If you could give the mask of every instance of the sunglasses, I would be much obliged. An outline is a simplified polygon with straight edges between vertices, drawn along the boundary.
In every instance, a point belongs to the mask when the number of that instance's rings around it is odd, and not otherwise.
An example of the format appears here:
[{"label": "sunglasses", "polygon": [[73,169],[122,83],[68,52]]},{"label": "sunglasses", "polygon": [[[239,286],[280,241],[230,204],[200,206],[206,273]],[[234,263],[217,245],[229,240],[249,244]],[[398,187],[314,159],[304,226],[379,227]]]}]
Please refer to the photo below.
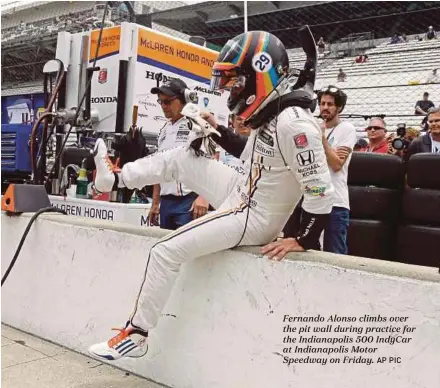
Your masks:
[{"label": "sunglasses", "polygon": [[336,87],[324,87],[319,91],[323,93],[326,92],[335,93],[339,92],[340,89]]},{"label": "sunglasses", "polygon": [[178,97],[172,97],[174,98],[166,99],[167,100],[158,99],[157,102],[159,105],[163,105],[168,106]]},{"label": "sunglasses", "polygon": [[374,130],[378,131],[376,130],[385,130],[385,128],[384,127],[374,126],[370,126],[366,128],[366,131]]}]

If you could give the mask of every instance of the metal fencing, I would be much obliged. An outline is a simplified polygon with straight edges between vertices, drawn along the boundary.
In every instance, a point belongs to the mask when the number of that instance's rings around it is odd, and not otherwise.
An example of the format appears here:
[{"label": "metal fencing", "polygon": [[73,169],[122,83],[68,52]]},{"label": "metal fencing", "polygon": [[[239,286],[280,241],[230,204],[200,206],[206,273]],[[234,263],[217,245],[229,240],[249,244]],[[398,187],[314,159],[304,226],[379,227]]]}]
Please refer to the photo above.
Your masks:
[{"label": "metal fencing", "polygon": [[437,107],[440,102],[440,33],[434,33],[440,29],[440,3],[436,2],[283,2],[204,2],[178,9],[153,14],[151,20],[157,28],[167,27],[179,32],[204,38],[208,47],[219,50],[227,40],[246,30],[263,30],[273,33],[281,39],[288,49],[291,68],[302,68],[305,56],[300,46],[297,31],[303,25],[309,25],[314,35],[319,55],[316,89],[333,84],[343,89],[348,95],[347,105],[343,113],[361,131],[366,127],[366,120],[373,116],[384,117],[390,131],[395,130],[398,123],[405,123],[409,126],[419,127],[424,117],[415,113],[415,106],[425,92],[429,93],[429,98]]},{"label": "metal fencing", "polygon": [[[305,56],[300,47],[297,31],[303,25],[309,25],[314,35],[319,55],[316,89],[331,84],[341,88],[349,95],[345,113],[360,131],[365,125],[365,120],[372,116],[383,116],[391,131],[402,121],[409,126],[419,126],[424,116],[414,114],[416,102],[422,100],[425,92],[429,93],[429,98],[437,107],[440,103],[440,33],[434,32],[440,29],[440,2],[402,2],[276,1],[266,2],[246,1],[155,1],[151,2],[132,2],[139,23],[186,40],[190,40],[219,51],[227,40],[246,30],[263,30],[273,33],[281,39],[288,49],[291,68],[302,68]],[[93,28],[99,19],[98,15],[104,2],[63,2],[64,13],[55,9],[48,14],[41,8],[42,20],[29,19],[13,27],[14,12],[2,16],[2,57],[2,87],[18,87],[30,82],[40,82],[42,63],[54,57],[58,30],[76,32]],[[122,4],[113,1],[112,11],[109,15],[109,23],[116,25],[128,19],[127,13]],[[17,12],[17,18],[26,10]]]}]

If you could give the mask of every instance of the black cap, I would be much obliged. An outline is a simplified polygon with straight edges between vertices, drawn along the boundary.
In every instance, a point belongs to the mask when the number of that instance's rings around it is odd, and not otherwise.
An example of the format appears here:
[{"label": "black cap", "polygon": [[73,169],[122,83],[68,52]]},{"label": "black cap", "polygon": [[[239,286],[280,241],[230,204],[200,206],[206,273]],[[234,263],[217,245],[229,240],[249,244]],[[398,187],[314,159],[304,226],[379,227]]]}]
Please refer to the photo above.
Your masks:
[{"label": "black cap", "polygon": [[358,145],[362,148],[368,147],[368,143],[366,139],[362,138],[361,138],[359,139],[358,139],[356,144]]},{"label": "black cap", "polygon": [[188,88],[186,84],[186,83],[179,79],[172,79],[170,80],[165,82],[159,87],[155,87],[151,89],[151,93],[153,94],[157,94],[161,93],[171,97],[175,96],[179,96],[183,95],[184,91],[184,90]]}]

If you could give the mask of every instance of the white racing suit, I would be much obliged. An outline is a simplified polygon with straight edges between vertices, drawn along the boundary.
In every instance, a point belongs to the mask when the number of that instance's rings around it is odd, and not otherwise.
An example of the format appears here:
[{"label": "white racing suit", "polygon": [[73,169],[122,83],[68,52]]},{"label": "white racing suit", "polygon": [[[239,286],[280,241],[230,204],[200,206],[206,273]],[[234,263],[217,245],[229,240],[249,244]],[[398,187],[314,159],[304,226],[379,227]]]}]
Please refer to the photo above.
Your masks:
[{"label": "white racing suit", "polygon": [[[130,189],[143,187],[148,185],[178,180],[207,200],[216,210],[179,228],[154,244],[149,254],[141,287],[130,321],[133,326],[147,331],[155,326],[170,293],[182,263],[206,255],[240,245],[262,245],[273,241],[279,234],[300,199],[304,195],[303,210],[314,215],[329,214],[332,207],[333,188],[322,143],[322,133],[310,111],[295,107],[288,107],[270,123],[252,132],[241,157],[245,162],[241,172],[218,161],[201,156],[197,157],[192,149],[181,147],[155,154],[124,165],[118,181]],[[305,220],[304,235],[308,234],[313,226],[313,220]],[[319,239],[319,233],[313,238]]]}]

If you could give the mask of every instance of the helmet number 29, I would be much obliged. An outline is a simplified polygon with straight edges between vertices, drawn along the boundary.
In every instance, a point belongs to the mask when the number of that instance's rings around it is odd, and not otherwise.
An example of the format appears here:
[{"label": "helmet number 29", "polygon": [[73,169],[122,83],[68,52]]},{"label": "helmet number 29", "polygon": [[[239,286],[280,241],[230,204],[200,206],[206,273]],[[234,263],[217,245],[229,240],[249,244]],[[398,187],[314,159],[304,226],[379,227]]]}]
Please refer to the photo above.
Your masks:
[{"label": "helmet number 29", "polygon": [[253,68],[256,72],[268,72],[272,67],[272,60],[271,56],[267,53],[263,52],[260,52],[255,55],[252,60],[252,64]]}]

